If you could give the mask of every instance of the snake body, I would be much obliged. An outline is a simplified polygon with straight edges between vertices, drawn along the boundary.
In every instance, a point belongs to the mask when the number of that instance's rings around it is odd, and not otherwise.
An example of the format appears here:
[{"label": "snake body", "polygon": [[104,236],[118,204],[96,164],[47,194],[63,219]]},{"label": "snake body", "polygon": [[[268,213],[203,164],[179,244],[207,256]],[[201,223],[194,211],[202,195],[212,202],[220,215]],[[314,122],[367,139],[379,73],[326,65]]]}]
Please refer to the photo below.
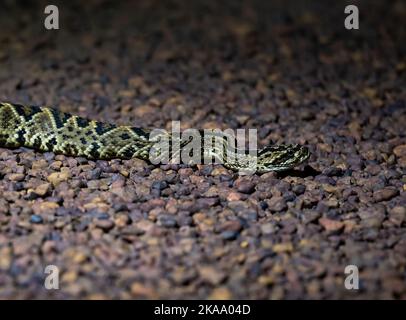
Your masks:
[{"label": "snake body", "polygon": [[[126,159],[137,158],[149,161],[151,148],[157,142],[149,137],[151,130],[136,127],[122,126],[90,120],[46,107],[28,106],[4,102],[0,102],[0,147],[13,148],[26,147],[45,152],[51,152],[73,156],[80,156],[92,159]],[[307,148],[299,145],[273,145],[257,151],[254,171],[261,173],[271,171],[280,171],[290,169],[304,162],[310,155]],[[225,167],[235,170],[243,169],[243,165],[236,160],[225,157],[219,148],[212,148],[208,150],[203,146],[201,151],[221,160]],[[228,145],[228,140],[224,139],[222,146],[226,149]],[[185,146],[185,142],[181,142],[181,149]]]}]

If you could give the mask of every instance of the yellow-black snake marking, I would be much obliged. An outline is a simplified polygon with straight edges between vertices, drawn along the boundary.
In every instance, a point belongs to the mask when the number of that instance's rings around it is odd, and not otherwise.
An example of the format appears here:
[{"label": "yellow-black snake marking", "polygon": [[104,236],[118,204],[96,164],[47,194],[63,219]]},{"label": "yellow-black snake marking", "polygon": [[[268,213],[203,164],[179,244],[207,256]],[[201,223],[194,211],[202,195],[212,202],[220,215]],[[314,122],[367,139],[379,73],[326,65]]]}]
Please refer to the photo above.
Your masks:
[{"label": "yellow-black snake marking", "polygon": [[[149,161],[150,149],[157,142],[150,139],[150,130],[141,128],[126,126],[121,126],[90,120],[46,107],[28,106],[4,102],[0,102],[0,147],[13,148],[26,147],[45,152],[51,152],[73,156],[81,156],[91,159],[125,159],[138,158]],[[298,145],[270,145],[256,152],[255,171],[260,173],[272,171],[280,171],[290,169],[306,161],[310,154],[306,147]],[[225,157],[216,148],[209,150],[201,150],[221,159],[224,166],[237,171],[245,167],[236,160],[231,160]],[[224,139],[224,148],[227,148],[228,140]]]}]

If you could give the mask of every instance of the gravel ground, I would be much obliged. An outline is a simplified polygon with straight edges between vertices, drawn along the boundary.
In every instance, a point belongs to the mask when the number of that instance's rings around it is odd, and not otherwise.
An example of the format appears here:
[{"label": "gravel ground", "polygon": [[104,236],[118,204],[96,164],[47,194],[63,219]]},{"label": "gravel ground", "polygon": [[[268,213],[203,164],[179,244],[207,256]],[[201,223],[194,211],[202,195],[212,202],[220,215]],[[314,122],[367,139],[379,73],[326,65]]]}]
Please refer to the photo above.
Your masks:
[{"label": "gravel ground", "polygon": [[[183,128],[257,128],[261,146],[271,142],[308,144],[312,154],[308,164],[282,174],[272,173],[241,177],[219,165],[190,167],[170,165],[154,166],[140,160],[93,161],[23,149],[0,149],[0,298],[121,298],[205,298],[220,299],[237,298],[260,299],[406,298],[406,61],[405,30],[406,6],[405,1],[359,1],[361,30],[348,31],[343,27],[345,2],[312,1],[310,5],[299,1],[167,1],[89,1],[85,8],[72,1],[57,2],[61,16],[60,30],[48,31],[43,26],[45,4],[35,0],[17,8],[7,1],[0,5],[0,100],[39,105],[48,104],[65,111],[104,121],[148,127],[170,128],[171,120],[180,120]],[[60,290],[44,289],[44,268],[51,264],[60,268]],[[344,288],[344,268],[351,264],[359,267],[360,289],[351,291]]]}]

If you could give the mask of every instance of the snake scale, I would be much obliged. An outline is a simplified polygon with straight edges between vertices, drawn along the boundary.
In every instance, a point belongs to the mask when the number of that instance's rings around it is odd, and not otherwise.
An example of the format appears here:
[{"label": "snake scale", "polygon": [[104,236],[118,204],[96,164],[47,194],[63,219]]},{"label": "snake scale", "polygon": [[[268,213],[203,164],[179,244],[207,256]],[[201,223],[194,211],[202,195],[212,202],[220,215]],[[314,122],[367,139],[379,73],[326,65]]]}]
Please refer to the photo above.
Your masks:
[{"label": "snake scale", "polygon": [[[52,152],[72,156],[80,156],[92,159],[126,159],[137,158],[149,161],[150,151],[155,142],[150,139],[150,130],[136,127],[121,126],[90,120],[46,107],[28,106],[4,102],[0,102],[0,147],[13,148],[26,147],[45,152]],[[257,151],[254,171],[261,173],[272,171],[281,171],[293,168],[308,159],[310,154],[306,147],[298,145],[271,145]],[[218,149],[206,150],[202,146],[202,152],[208,152],[220,159],[225,167],[236,171],[242,169],[242,165],[238,160],[227,158],[220,154]],[[224,139],[224,147],[227,147],[228,140]]]}]

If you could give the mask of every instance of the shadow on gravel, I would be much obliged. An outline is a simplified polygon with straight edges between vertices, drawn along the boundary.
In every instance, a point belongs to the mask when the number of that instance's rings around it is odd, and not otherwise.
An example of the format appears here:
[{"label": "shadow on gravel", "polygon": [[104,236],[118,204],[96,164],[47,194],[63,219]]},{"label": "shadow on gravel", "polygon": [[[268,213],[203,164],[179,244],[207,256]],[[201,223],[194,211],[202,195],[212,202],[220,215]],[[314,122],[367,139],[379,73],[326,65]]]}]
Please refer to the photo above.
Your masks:
[{"label": "shadow on gravel", "polygon": [[302,170],[298,170],[292,169],[277,173],[277,177],[279,178],[283,178],[289,176],[301,177],[303,178],[311,176],[315,177],[316,176],[320,174],[321,174],[321,172],[316,170],[312,167],[308,165]]}]

